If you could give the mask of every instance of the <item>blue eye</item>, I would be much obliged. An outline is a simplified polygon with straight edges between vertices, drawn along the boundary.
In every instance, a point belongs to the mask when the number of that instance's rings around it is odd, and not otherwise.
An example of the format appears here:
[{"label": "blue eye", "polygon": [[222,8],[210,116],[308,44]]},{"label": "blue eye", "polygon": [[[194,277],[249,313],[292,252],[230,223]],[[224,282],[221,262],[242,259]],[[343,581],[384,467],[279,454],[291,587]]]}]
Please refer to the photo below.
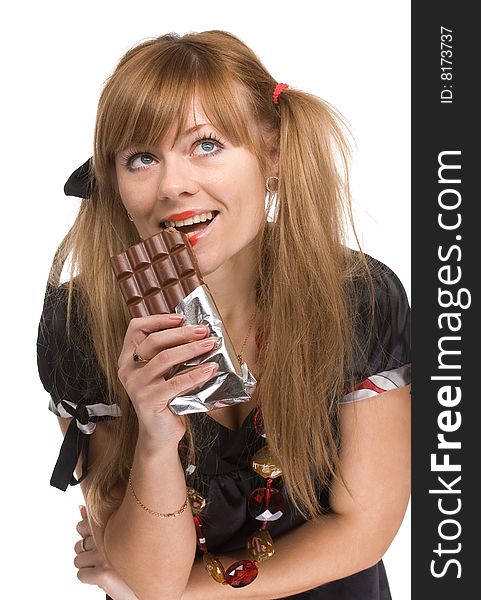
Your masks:
[{"label": "blue eye", "polygon": [[151,155],[144,153],[135,153],[128,157],[125,164],[131,171],[136,171],[146,169],[155,164],[155,159]]},{"label": "blue eye", "polygon": [[154,162],[152,157],[147,154],[141,154],[133,158],[131,162],[131,166],[135,168],[135,163],[141,163],[138,166],[144,167],[149,166]]},{"label": "blue eye", "polygon": [[208,153],[213,151],[215,148],[215,144],[211,141],[205,141],[200,144],[202,151],[203,150]]},{"label": "blue eye", "polygon": [[201,156],[210,156],[214,155],[218,152],[223,148],[223,144],[218,140],[212,136],[204,137],[196,141],[196,145],[194,151],[194,155]]}]

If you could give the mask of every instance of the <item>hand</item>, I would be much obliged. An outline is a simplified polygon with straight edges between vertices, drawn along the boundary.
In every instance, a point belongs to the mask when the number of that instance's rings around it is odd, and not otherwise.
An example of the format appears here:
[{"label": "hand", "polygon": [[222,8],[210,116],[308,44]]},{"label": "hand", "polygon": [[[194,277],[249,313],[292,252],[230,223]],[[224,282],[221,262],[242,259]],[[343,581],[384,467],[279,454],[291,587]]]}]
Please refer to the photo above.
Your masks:
[{"label": "hand", "polygon": [[115,600],[138,600],[134,593],[121,578],[106,559],[101,555],[97,549],[90,527],[85,506],[80,506],[80,511],[82,519],[77,525],[77,531],[81,535],[82,539],[75,544],[74,548],[76,555],[73,563],[78,570],[77,577],[83,583],[98,586],[108,595]]},{"label": "hand", "polygon": [[[174,366],[211,351],[214,347],[217,338],[204,339],[208,333],[208,327],[188,326],[178,327],[181,320],[178,315],[165,314],[134,318],[130,322],[125,335],[122,351],[118,361],[118,375],[131,400],[139,421],[139,435],[155,443],[171,440],[178,443],[186,431],[183,419],[166,409],[170,400],[181,394],[196,388],[210,379],[217,369],[216,363],[207,363],[183,372],[167,380],[163,377]],[[133,358],[135,353],[143,362],[135,362]],[[201,372],[210,365],[214,368],[208,372]]]}]

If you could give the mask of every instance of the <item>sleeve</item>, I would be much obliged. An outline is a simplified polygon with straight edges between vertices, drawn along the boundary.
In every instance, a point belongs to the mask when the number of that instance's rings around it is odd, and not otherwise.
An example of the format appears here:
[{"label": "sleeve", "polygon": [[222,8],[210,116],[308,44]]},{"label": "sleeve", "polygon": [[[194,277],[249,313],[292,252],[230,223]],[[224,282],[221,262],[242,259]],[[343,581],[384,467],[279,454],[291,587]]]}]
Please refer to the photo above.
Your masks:
[{"label": "sleeve", "polygon": [[389,390],[408,385],[411,381],[411,363],[410,352],[411,342],[410,319],[410,308],[406,293],[399,279],[394,272],[381,262],[372,259],[372,277],[374,301],[372,306],[368,283],[364,282],[357,290],[358,303],[356,312],[356,337],[354,345],[354,377],[340,403],[347,403],[361,400]]},{"label": "sleeve", "polygon": [[[66,330],[68,289],[64,286],[54,287],[48,284],[38,330],[37,345],[37,361],[39,376],[46,391],[50,393],[49,409],[59,417],[73,417],[63,441],[57,461],[50,481],[51,485],[65,491],[69,485],[75,485],[84,479],[88,473],[88,448],[90,436],[96,428],[96,422],[120,416],[120,406],[109,403],[106,383],[97,361],[90,338],[85,328],[85,324],[78,301],[74,298],[69,337]],[[79,480],[75,478],[74,471],[81,452],[83,457],[82,474]]]}]

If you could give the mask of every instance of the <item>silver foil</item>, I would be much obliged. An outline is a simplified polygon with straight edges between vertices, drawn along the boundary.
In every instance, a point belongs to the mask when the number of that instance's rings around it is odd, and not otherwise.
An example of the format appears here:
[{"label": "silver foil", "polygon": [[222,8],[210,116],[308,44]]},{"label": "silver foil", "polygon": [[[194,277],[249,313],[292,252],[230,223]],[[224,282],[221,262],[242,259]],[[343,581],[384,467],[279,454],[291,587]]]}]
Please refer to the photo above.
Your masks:
[{"label": "silver foil", "polygon": [[219,364],[219,369],[213,377],[201,386],[182,395],[175,397],[169,404],[171,410],[178,415],[209,411],[215,409],[249,401],[254,390],[257,382],[245,362],[240,364],[231,341],[226,330],[214,301],[206,285],[201,285],[183,299],[175,309],[176,313],[184,315],[185,319],[184,325],[206,325],[209,329],[210,335],[219,338],[214,349],[200,356],[172,368],[165,378],[168,379],[190,368],[206,363],[215,362]]}]

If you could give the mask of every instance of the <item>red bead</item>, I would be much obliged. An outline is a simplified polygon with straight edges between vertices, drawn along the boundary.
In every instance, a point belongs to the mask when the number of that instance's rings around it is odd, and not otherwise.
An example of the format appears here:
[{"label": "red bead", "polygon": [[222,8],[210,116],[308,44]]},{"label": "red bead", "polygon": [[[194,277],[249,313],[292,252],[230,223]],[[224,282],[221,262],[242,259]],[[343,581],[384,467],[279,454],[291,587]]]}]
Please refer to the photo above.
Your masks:
[{"label": "red bead", "polygon": [[241,560],[235,563],[234,563],[228,567],[225,572],[225,578],[224,583],[229,584],[231,587],[238,588],[244,587],[251,583],[255,580],[258,574],[258,570],[256,565],[254,562],[246,560]]},{"label": "red bead", "polygon": [[206,542],[203,531],[202,524],[199,517],[196,514],[193,518],[196,530],[197,540],[199,548],[205,553],[207,550]]},{"label": "red bead", "polygon": [[278,489],[258,488],[251,493],[248,502],[248,509],[251,516],[257,520],[262,521],[274,521],[282,517],[285,511],[285,502],[282,494]]}]

